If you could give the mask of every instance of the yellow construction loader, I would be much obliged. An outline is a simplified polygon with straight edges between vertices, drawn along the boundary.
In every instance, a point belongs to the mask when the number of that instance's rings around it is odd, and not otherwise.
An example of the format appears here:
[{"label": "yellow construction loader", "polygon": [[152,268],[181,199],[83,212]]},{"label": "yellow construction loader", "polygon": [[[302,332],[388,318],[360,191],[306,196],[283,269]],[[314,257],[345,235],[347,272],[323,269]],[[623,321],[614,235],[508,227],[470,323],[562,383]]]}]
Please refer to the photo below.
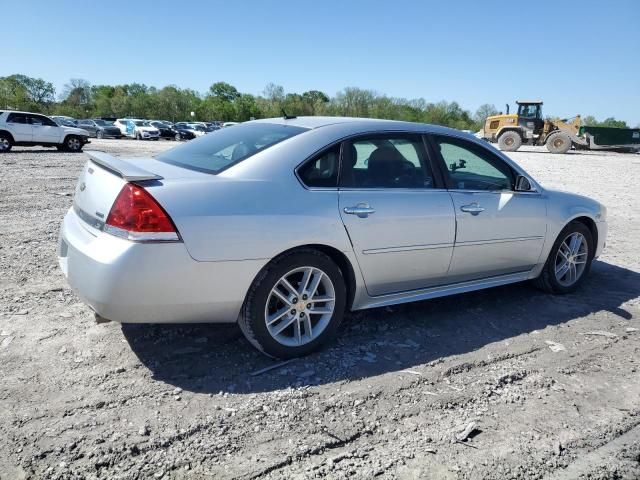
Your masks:
[{"label": "yellow construction loader", "polygon": [[504,151],[516,151],[522,145],[545,145],[550,153],[566,153],[573,145],[577,148],[583,147],[588,149],[585,139],[578,136],[581,124],[580,114],[570,119],[544,119],[542,115],[542,101],[517,101],[518,109],[517,114],[509,114],[509,108],[507,104],[507,113],[490,116],[486,119],[482,134],[482,138],[493,143],[497,142],[500,149]]}]

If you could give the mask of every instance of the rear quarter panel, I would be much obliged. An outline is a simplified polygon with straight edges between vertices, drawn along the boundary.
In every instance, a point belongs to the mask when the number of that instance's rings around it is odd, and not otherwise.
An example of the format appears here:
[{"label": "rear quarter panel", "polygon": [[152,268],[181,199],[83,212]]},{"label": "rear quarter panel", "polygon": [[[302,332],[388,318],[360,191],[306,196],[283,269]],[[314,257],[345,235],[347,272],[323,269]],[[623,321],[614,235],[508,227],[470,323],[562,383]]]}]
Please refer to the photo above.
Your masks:
[{"label": "rear quarter panel", "polygon": [[291,172],[291,178],[278,180],[213,178],[206,180],[184,179],[173,182],[167,182],[161,187],[147,187],[151,194],[160,201],[175,223],[189,253],[196,261],[229,261],[253,259],[269,259],[288,249],[307,244],[319,244],[331,246],[343,252],[350,252],[350,244],[338,213],[338,196],[336,190],[311,191],[304,189]]}]

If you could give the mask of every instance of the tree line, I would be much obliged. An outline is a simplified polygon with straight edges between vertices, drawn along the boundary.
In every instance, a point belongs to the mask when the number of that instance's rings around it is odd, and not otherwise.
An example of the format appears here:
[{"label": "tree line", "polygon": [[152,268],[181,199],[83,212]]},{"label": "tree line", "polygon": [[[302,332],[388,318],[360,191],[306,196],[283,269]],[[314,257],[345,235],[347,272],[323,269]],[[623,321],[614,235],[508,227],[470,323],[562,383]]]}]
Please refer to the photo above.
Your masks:
[{"label": "tree line", "polygon": [[[391,97],[374,91],[352,87],[345,88],[332,97],[319,90],[311,90],[301,93],[286,93],[283,87],[272,83],[267,85],[261,95],[242,93],[227,82],[216,82],[204,93],[171,85],[160,88],[137,83],[118,85],[93,85],[82,79],[71,79],[58,96],[52,83],[42,79],[17,74],[0,78],[0,108],[41,112],[50,115],[65,115],[77,118],[110,117],[126,117],[160,119],[175,121],[194,120],[246,121],[252,118],[265,118],[281,116],[285,112],[289,115],[321,115],[384,118],[442,125],[464,130],[478,131],[482,127],[487,116],[498,113],[494,105],[484,104],[474,113],[464,109],[456,102],[443,101],[432,103],[422,98],[410,99]],[[612,118],[599,122],[589,115],[582,120],[585,124],[626,127],[626,123]]]}]

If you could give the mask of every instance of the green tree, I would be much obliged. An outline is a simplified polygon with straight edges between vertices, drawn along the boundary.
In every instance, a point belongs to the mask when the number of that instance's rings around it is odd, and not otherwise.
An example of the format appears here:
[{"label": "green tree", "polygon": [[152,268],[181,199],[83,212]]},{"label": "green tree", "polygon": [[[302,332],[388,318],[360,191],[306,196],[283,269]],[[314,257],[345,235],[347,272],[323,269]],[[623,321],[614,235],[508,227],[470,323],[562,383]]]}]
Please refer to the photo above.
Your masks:
[{"label": "green tree", "polygon": [[473,119],[476,125],[477,129],[479,129],[483,127],[487,118],[490,116],[497,115],[498,111],[495,106],[496,105],[490,104],[482,104],[476,111],[473,117]]},{"label": "green tree", "polygon": [[209,94],[214,97],[216,97],[225,101],[232,102],[238,98],[240,94],[236,88],[228,83],[224,82],[216,82],[210,86],[209,90]]}]

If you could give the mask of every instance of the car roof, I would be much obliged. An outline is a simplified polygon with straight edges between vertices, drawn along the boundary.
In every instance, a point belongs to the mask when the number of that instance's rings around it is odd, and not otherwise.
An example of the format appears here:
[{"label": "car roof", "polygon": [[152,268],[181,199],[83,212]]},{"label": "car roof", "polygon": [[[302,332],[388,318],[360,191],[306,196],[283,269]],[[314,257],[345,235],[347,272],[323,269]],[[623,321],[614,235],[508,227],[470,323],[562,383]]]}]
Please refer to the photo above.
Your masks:
[{"label": "car roof", "polygon": [[[48,117],[48,115],[46,114],[34,112],[21,111],[13,110],[1,110],[5,113],[10,113],[8,114],[14,113],[23,114],[27,114],[40,115]],[[72,117],[64,117],[67,118],[74,118]]]},{"label": "car roof", "polygon": [[436,133],[449,134],[453,133],[465,135],[467,134],[456,129],[430,124],[392,120],[352,117],[309,116],[302,116],[286,119],[282,117],[256,120],[252,122],[269,123],[297,126],[309,129],[316,129],[330,125],[345,124],[351,124],[350,126],[367,130],[371,129],[376,130],[402,130],[429,133]]}]

